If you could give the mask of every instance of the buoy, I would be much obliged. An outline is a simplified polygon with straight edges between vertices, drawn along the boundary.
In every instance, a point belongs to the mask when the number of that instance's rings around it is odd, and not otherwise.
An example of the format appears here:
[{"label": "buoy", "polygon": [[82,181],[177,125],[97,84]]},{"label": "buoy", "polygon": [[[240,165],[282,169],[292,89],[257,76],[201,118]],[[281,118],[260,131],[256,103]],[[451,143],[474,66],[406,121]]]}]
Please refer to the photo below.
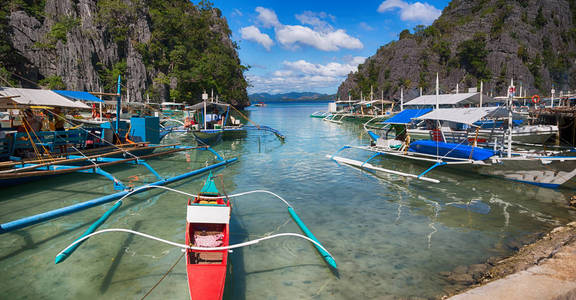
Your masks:
[{"label": "buoy", "polygon": [[535,95],[532,96],[531,100],[534,104],[538,104],[540,101],[540,96],[535,94]]}]

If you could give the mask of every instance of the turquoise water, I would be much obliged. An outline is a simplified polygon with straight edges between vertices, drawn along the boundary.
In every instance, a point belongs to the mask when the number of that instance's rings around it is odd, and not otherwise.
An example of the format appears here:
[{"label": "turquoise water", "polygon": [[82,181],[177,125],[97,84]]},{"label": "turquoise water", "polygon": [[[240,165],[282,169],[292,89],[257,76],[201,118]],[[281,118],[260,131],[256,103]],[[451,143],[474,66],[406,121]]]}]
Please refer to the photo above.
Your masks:
[{"label": "turquoise water", "polygon": [[[227,293],[227,299],[337,299],[440,298],[449,284],[438,274],[458,266],[480,263],[491,257],[509,255],[513,242],[575,219],[575,214],[566,207],[566,200],[572,193],[477,176],[460,176],[437,169],[428,175],[442,182],[435,184],[383,174],[375,174],[338,164],[326,158],[345,144],[360,145],[368,141],[360,126],[352,124],[337,125],[308,117],[312,112],[327,109],[327,104],[291,104],[253,108],[249,113],[252,120],[278,129],[288,137],[283,144],[270,134],[252,133],[242,140],[226,141],[214,147],[228,158],[239,157],[238,162],[219,171],[223,176],[223,187],[228,194],[258,189],[273,191],[291,202],[302,219],[334,256],[339,266],[339,278],[332,273],[312,246],[304,240],[289,238],[270,240],[233,252],[230,257],[232,267]],[[138,299],[144,296],[179,259],[181,251],[166,245],[121,233],[109,233],[92,238],[64,263],[54,266],[54,257],[113,204],[110,204],[0,236],[0,299]],[[69,175],[2,190],[0,194],[0,223],[113,193],[112,184],[105,179],[89,175]],[[184,242],[186,198],[170,192],[155,190],[130,197],[102,228],[129,228],[177,242]],[[290,218],[283,203],[267,195],[252,195],[235,200],[231,222],[232,242],[237,243],[275,233],[300,231]],[[194,152],[189,154],[180,153],[150,162],[163,176],[171,176],[215,162],[210,152]],[[184,259],[180,260],[169,275],[149,294],[148,299],[188,299]],[[116,167],[108,170],[124,182],[138,185],[157,180],[142,167]],[[194,177],[169,186],[191,193],[199,191],[205,177]],[[382,160],[380,164],[414,173],[424,167]],[[367,159],[371,154],[350,150],[342,155],[356,159]],[[167,142],[195,143],[189,136],[172,135]]]}]

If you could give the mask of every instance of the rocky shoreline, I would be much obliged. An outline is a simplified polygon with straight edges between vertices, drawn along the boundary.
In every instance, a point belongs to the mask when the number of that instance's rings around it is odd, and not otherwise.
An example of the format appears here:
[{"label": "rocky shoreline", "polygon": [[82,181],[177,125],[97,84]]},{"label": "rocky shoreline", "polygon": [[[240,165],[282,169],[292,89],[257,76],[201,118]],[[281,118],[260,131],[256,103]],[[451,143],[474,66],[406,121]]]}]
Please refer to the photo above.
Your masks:
[{"label": "rocky shoreline", "polygon": [[[529,282],[532,275],[536,275],[543,270],[547,270],[545,275],[553,274],[551,280],[562,283],[567,280],[574,281],[574,289],[567,287],[568,294],[561,289],[550,287],[552,299],[571,299],[570,294],[576,299],[576,271],[572,267],[576,267],[576,222],[572,222],[564,226],[557,227],[538,238],[534,242],[519,248],[518,252],[512,256],[504,259],[493,258],[488,260],[485,264],[479,264],[468,266],[461,266],[450,272],[440,273],[453,285],[443,298],[447,298],[453,295],[460,294],[455,299],[485,298],[496,291],[501,284],[495,284],[499,281],[519,281]],[[510,294],[510,298],[519,299],[523,298],[515,294]],[[512,293],[509,286],[504,293]],[[495,294],[507,298],[506,294]],[[485,295],[480,297],[479,292]],[[562,266],[559,268],[555,265]]]}]

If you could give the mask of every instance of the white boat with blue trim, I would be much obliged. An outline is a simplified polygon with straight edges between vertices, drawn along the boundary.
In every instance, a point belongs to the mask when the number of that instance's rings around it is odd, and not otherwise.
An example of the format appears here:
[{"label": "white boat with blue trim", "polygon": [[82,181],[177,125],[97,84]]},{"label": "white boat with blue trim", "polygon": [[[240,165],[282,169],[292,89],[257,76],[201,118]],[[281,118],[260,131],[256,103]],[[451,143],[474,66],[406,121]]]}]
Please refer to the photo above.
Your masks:
[{"label": "white boat with blue trim", "polygon": [[[387,127],[387,131],[379,135],[368,129],[369,136],[374,140],[370,146],[344,146],[336,154],[327,156],[336,161],[361,168],[399,175],[436,183],[440,180],[424,176],[433,170],[439,167],[455,168],[467,172],[499,177],[511,180],[552,188],[576,186],[573,179],[576,174],[576,158],[574,150],[562,151],[513,151],[511,147],[512,142],[509,134],[507,149],[503,143],[490,149],[478,147],[477,138],[471,140],[467,137],[462,139],[449,141],[441,130],[434,135],[432,140],[411,141],[409,133],[406,133],[406,125],[415,120],[445,121],[466,124],[473,127],[475,122],[483,119],[509,113],[508,109],[501,107],[481,107],[479,108],[454,108],[430,110],[413,110],[405,113],[401,113],[386,121],[391,126]],[[380,156],[404,160],[429,165],[419,174],[410,174],[375,166],[369,163],[373,159]],[[364,162],[336,156],[341,151],[352,148],[373,152],[373,156]]]}]

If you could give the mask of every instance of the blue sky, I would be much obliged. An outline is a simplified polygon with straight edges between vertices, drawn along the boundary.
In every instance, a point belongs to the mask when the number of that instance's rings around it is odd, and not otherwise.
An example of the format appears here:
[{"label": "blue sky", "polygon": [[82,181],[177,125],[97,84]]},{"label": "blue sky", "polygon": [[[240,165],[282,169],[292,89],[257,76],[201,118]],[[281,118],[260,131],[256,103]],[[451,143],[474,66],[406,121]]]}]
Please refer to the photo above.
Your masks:
[{"label": "blue sky", "polygon": [[442,10],[451,0],[423,0],[419,1],[403,0],[334,1],[296,0],[289,1],[271,0],[266,1],[250,0],[245,1],[213,0],[214,6],[221,9],[232,31],[232,38],[240,47],[239,53],[242,64],[252,67],[245,75],[250,83],[249,93],[267,92],[272,94],[296,91],[307,91],[333,94],[349,72],[357,70],[357,65],[376,52],[379,47],[393,40],[397,40],[399,32],[405,29],[412,29],[418,25],[430,25],[440,14]]}]

